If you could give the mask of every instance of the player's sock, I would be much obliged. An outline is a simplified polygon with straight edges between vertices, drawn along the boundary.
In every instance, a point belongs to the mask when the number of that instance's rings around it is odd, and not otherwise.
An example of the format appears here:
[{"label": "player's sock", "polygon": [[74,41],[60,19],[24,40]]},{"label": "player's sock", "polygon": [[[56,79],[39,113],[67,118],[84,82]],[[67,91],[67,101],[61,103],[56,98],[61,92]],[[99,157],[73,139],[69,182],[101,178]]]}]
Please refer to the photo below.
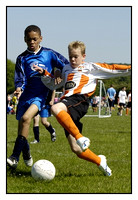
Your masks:
[{"label": "player's sock", "polygon": [[46,128],[50,133],[51,135],[54,131],[55,133],[55,131],[50,123],[50,126],[46,127]]},{"label": "player's sock", "polygon": [[128,115],[128,110],[130,109],[126,108],[126,115]]},{"label": "player's sock", "polygon": [[26,138],[24,136],[18,135],[18,136],[15,143],[12,155],[10,155],[14,157],[18,160],[16,161],[19,161],[19,157],[23,149],[26,142]]},{"label": "player's sock", "polygon": [[25,143],[22,151],[23,155],[23,159],[26,160],[28,160],[30,157],[30,149],[29,144],[26,138]]},{"label": "player's sock", "polygon": [[39,126],[35,126],[34,128],[33,126],[33,130],[35,139],[39,142]]},{"label": "player's sock", "polygon": [[78,155],[77,156],[82,159],[95,163],[98,165],[100,165],[101,159],[100,157],[99,157],[89,149],[87,149],[87,150]]},{"label": "player's sock", "polygon": [[76,140],[80,138],[81,137],[83,137],[82,134],[80,134],[79,130],[68,113],[65,111],[60,111],[56,117],[56,118],[61,125],[74,137],[75,137]]}]

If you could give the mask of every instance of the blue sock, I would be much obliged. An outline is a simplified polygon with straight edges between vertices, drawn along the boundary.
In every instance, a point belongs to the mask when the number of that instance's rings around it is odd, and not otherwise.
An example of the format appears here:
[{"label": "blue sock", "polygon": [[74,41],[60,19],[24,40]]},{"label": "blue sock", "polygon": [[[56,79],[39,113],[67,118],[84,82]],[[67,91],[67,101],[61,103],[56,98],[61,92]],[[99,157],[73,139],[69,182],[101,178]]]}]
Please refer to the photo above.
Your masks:
[{"label": "blue sock", "polygon": [[51,125],[45,128],[50,132],[51,135],[54,131],[54,130],[51,124],[49,124]]},{"label": "blue sock", "polygon": [[18,138],[17,136],[16,141],[14,147],[13,152],[11,156],[15,157],[17,160],[18,161],[19,161],[19,157],[23,149],[26,142],[26,138],[24,136],[18,135]]},{"label": "blue sock", "polygon": [[35,126],[34,128],[33,126],[33,130],[35,139],[39,142],[39,126]]},{"label": "blue sock", "polygon": [[30,157],[30,149],[28,141],[26,139],[25,144],[22,150],[23,155],[23,159],[26,160],[28,160]]}]

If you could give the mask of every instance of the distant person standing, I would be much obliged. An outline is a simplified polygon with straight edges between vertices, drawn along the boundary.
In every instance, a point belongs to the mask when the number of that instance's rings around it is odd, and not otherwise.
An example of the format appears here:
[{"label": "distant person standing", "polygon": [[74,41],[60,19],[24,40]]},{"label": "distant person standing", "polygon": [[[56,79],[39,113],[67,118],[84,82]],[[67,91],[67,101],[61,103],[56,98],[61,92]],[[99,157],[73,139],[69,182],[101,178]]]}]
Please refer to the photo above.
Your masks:
[{"label": "distant person standing", "polygon": [[131,99],[131,89],[128,94],[128,101],[126,111],[126,115],[128,115],[129,111],[131,115],[131,108],[132,104]]},{"label": "distant person standing", "polygon": [[119,103],[118,115],[121,116],[122,116],[123,110],[126,103],[127,96],[126,91],[126,87],[123,87],[122,90],[119,91],[119,95],[118,96],[119,100],[118,104]]},{"label": "distant person standing", "polygon": [[98,103],[96,95],[95,94],[92,100],[92,106],[93,112],[97,112],[97,105]]},{"label": "distant person standing", "polygon": [[111,84],[109,89],[108,87],[107,93],[109,104],[110,110],[110,114],[112,112],[112,108],[114,108],[115,97],[116,95],[116,90],[114,89],[112,84]]}]

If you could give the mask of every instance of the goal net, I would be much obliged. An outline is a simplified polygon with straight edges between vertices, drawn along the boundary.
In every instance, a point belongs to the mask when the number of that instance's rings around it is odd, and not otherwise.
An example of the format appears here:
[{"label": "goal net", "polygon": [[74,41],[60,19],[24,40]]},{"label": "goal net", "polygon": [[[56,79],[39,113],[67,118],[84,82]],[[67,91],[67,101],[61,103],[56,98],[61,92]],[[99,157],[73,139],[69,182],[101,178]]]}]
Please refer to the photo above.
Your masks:
[{"label": "goal net", "polygon": [[98,80],[97,89],[96,91],[97,95],[93,95],[90,100],[90,105],[88,111],[88,113],[84,116],[87,117],[97,117],[102,118],[111,117],[109,106],[108,98],[107,95],[105,86],[102,80]]}]

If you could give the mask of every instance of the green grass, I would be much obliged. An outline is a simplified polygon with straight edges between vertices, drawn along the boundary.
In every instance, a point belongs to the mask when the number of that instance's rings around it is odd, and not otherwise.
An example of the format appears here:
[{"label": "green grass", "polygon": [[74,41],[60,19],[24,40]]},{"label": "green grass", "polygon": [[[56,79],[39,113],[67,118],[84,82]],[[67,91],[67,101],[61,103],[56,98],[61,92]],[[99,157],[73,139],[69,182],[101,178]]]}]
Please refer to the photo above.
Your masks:
[{"label": "green grass", "polygon": [[[95,164],[79,159],[76,155],[71,152],[68,142],[64,134],[63,128],[59,125],[54,117],[49,118],[50,123],[51,122],[57,133],[57,139],[55,143],[51,142],[49,133],[45,129],[40,123],[40,144],[30,144],[31,152],[34,162],[41,159],[46,159],[50,161],[55,165],[56,171],[56,175],[52,182],[48,183],[44,181],[35,181],[31,176],[31,169],[26,167],[21,156],[20,157],[20,161],[16,170],[12,170],[7,166],[7,193],[79,193],[114,193],[112,194],[120,193],[124,193],[128,194],[132,192],[131,185],[132,185],[131,180],[131,117],[124,114],[122,117],[117,116],[117,111],[113,111],[112,117],[108,118],[85,117],[81,120],[84,124],[83,135],[90,138],[91,142],[90,149],[97,154],[103,154],[107,156],[108,164],[112,170],[113,175],[110,177],[104,177]],[[7,115],[7,156],[10,156],[12,152],[17,134],[17,121],[13,115]],[[29,142],[34,139],[32,125],[31,125],[28,140]],[[92,112],[90,107],[89,114]]]}]

